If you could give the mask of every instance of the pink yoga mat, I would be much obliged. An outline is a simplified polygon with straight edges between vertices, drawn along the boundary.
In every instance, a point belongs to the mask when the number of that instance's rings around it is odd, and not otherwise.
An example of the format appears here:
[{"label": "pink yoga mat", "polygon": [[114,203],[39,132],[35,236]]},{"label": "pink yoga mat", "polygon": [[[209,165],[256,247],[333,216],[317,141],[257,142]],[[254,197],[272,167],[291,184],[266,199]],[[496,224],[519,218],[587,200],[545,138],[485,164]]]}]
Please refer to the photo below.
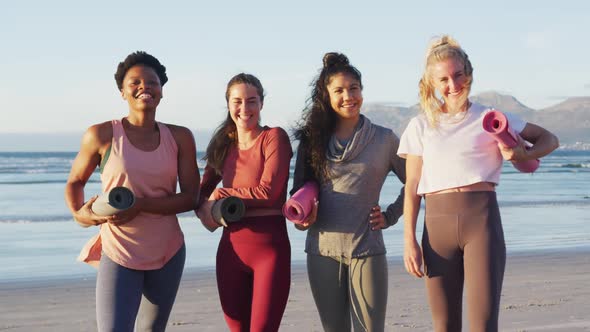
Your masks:
[{"label": "pink yoga mat", "polygon": [[283,215],[289,220],[295,223],[302,223],[312,211],[315,199],[317,200],[319,192],[319,185],[314,181],[308,181],[296,192],[293,195],[283,206]]},{"label": "pink yoga mat", "polygon": [[[493,110],[487,113],[482,121],[483,129],[487,132],[498,142],[508,147],[512,148],[516,146],[518,142],[516,133],[510,128],[507,117],[500,111]],[[540,161],[537,159],[518,162],[513,162],[513,166],[519,171],[525,173],[532,173],[539,167]]]}]

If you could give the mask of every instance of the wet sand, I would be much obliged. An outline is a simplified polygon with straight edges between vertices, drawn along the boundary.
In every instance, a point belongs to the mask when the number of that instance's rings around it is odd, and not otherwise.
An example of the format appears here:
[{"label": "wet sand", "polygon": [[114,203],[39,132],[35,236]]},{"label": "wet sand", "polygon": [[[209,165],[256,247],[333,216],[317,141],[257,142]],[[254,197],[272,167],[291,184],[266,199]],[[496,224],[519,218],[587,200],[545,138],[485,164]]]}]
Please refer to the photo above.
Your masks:
[{"label": "wet sand", "polygon": [[[500,325],[502,331],[590,331],[590,248],[581,250],[553,251],[515,254],[509,255],[501,303]],[[96,330],[94,296],[94,278],[0,282],[0,331],[14,332],[49,331],[75,332]],[[220,307],[213,269],[185,271],[175,306],[169,321],[168,331],[227,331]],[[389,262],[389,294],[386,325],[386,331],[432,331],[432,325],[426,298],[423,280],[410,277],[404,270],[400,258],[391,258]],[[322,331],[321,325],[309,287],[304,262],[295,262],[293,267],[290,297],[279,331]],[[464,312],[469,309],[464,305]],[[465,318],[464,327],[468,326]]]}]

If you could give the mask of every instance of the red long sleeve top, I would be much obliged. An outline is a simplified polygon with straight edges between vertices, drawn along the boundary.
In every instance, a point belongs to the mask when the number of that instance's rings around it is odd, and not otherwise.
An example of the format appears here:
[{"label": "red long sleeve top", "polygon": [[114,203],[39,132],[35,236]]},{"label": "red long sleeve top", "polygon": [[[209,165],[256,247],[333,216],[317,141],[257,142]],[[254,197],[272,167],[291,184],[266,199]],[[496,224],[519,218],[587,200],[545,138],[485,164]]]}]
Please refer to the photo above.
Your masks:
[{"label": "red long sleeve top", "polygon": [[[265,126],[262,133],[256,139],[252,147],[242,150],[234,146],[230,148],[223,165],[222,176],[216,174],[214,169],[208,165],[205,169],[201,185],[201,194],[203,198],[216,200],[231,196],[240,197],[244,202],[247,209],[262,208],[281,209],[286,199],[287,187],[290,171],[290,161],[293,154],[289,138],[286,132],[280,127],[270,128]],[[222,188],[215,188],[220,181],[222,181]]]}]

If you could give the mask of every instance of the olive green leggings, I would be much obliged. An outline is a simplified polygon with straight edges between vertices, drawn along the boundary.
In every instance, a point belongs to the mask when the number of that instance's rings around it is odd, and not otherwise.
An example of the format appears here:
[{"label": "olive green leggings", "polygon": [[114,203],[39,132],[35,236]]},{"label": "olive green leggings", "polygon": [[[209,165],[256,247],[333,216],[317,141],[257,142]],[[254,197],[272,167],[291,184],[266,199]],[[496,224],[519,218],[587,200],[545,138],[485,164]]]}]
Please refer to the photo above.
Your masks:
[{"label": "olive green leggings", "polygon": [[309,279],[312,292],[320,317],[325,332],[344,332],[351,331],[351,320],[355,331],[383,331],[384,327],[387,302],[388,284],[388,276],[387,261],[385,255],[371,256],[360,258],[353,258],[349,264],[343,263],[336,258],[307,254],[307,266]]}]

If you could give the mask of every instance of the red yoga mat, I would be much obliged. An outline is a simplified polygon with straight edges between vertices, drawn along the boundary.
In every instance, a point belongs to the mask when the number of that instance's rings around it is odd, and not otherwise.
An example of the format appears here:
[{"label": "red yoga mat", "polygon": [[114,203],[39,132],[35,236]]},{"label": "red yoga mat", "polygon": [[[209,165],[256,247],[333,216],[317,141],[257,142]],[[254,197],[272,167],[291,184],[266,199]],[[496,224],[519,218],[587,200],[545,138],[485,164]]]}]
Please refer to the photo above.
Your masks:
[{"label": "red yoga mat", "polygon": [[[482,122],[483,128],[488,133],[498,142],[508,147],[513,148],[518,144],[517,134],[510,128],[507,117],[501,111],[492,110],[485,115]],[[513,166],[519,171],[525,173],[532,173],[538,169],[540,162],[537,158],[533,160],[530,160],[517,162],[513,162]]]},{"label": "red yoga mat", "polygon": [[319,185],[314,181],[308,181],[296,192],[291,197],[283,206],[282,212],[287,219],[295,223],[302,223],[312,211],[314,203],[317,200],[319,192]]}]

